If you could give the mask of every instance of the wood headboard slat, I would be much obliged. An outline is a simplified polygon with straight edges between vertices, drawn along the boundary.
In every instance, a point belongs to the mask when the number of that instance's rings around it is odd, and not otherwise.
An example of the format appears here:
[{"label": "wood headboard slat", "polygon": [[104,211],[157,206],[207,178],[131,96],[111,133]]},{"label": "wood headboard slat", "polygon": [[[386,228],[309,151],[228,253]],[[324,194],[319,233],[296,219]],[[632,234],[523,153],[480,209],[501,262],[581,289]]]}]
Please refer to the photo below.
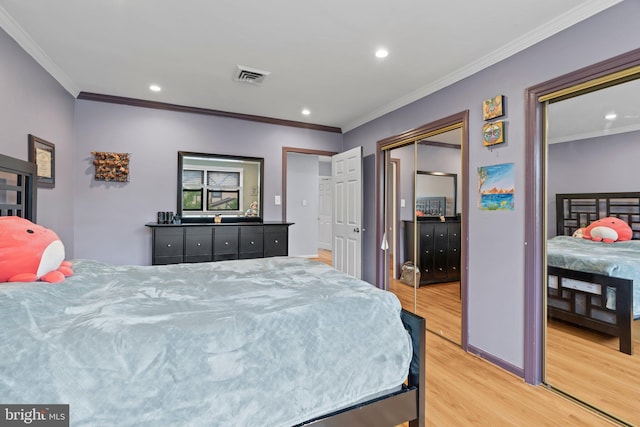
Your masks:
[{"label": "wood headboard slat", "polygon": [[620,218],[629,224],[633,231],[633,240],[640,240],[640,192],[612,192],[608,193],[582,193],[556,194],[556,235],[572,235],[578,228],[585,227],[595,220],[609,216]]},{"label": "wood headboard slat", "polygon": [[0,216],[19,216],[30,220],[36,222],[36,190],[37,168],[36,164],[0,154]]}]

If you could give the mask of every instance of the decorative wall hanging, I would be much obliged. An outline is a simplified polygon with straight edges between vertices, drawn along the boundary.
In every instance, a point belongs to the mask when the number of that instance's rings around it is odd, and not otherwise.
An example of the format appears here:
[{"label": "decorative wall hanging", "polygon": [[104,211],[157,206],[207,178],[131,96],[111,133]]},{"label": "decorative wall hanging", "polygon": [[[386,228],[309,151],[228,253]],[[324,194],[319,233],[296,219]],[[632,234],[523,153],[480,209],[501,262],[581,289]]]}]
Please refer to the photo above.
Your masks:
[{"label": "decorative wall hanging", "polygon": [[485,100],[483,104],[483,120],[489,120],[495,118],[500,117],[505,113],[503,108],[504,104],[504,95],[499,95],[492,98]]},{"label": "decorative wall hanging", "polygon": [[514,163],[507,163],[495,165],[478,167],[478,190],[479,194],[478,207],[482,210],[514,210]]},{"label": "decorative wall hanging", "polygon": [[55,187],[55,148],[54,144],[46,141],[33,135],[29,134],[28,137],[29,152],[28,157],[29,162],[36,163],[37,167],[37,183],[38,187],[53,188]]},{"label": "decorative wall hanging", "polygon": [[483,140],[484,146],[489,146],[505,142],[504,121],[497,121],[493,122],[490,122],[483,125]]},{"label": "decorative wall hanging", "polygon": [[97,152],[93,152],[90,154],[94,155],[93,163],[95,167],[95,180],[103,181],[126,182],[129,180],[129,153]]}]

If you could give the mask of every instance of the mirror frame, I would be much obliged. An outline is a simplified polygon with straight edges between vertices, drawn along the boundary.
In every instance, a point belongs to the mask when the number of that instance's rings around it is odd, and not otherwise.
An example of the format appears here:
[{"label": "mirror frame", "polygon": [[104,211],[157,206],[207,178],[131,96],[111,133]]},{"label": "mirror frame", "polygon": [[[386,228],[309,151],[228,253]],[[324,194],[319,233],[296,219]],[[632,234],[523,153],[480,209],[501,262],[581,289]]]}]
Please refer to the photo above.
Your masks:
[{"label": "mirror frame", "polygon": [[[453,180],[453,212],[451,215],[447,215],[446,208],[446,202],[445,205],[445,209],[444,216],[449,217],[457,217],[457,201],[458,195],[457,178],[457,174],[453,173],[442,172],[426,171],[416,170],[416,181],[417,179],[417,175],[426,175],[444,177],[451,177]],[[415,191],[414,200],[414,207],[416,211],[417,209],[418,193],[417,188],[413,190]],[[424,216],[429,217],[429,214]]]},{"label": "mirror frame", "polygon": [[[193,152],[182,151],[178,151],[177,184],[177,207],[176,211],[183,223],[215,223],[215,217],[219,215],[221,222],[263,222],[263,199],[264,191],[263,187],[264,179],[264,158]],[[242,214],[248,207],[243,206],[232,214],[226,214],[222,211],[199,212],[194,214],[185,214],[183,207],[183,181],[184,159],[187,157],[196,157],[211,161],[231,161],[240,163],[247,162],[258,164],[259,169],[257,186],[258,190],[257,200],[258,204],[257,215],[253,216],[249,216]],[[203,204],[206,203],[206,194],[202,194]]]}]

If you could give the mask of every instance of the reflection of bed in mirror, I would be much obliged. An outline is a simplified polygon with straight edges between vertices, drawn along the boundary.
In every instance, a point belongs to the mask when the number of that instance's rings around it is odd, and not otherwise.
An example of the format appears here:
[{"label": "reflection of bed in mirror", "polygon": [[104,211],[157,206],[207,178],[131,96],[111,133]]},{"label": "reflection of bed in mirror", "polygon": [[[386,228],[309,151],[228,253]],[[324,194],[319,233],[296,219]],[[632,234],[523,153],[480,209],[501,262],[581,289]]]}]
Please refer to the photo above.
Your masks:
[{"label": "reflection of bed in mirror", "polygon": [[419,216],[444,216],[446,212],[446,197],[440,197],[437,196],[433,197],[416,197],[416,214]]},{"label": "reflection of bed in mirror", "polygon": [[[547,304],[548,316],[618,337],[620,341],[620,351],[632,355],[632,320],[640,317],[640,192],[596,193],[556,194],[556,221],[557,235],[547,241],[547,265],[548,281]],[[598,219],[611,216],[617,217],[627,222],[633,230],[633,240],[608,244],[579,238],[571,237],[576,230],[589,224]]]}]

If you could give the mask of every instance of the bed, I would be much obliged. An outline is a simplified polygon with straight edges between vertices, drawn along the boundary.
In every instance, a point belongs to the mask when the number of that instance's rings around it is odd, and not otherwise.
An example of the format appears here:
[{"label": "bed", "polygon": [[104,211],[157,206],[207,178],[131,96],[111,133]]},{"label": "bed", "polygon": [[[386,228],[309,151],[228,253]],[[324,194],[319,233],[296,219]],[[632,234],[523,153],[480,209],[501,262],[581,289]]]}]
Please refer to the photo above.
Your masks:
[{"label": "bed", "polygon": [[[556,236],[547,241],[547,271],[548,275],[547,304],[547,316],[614,336],[619,338],[619,350],[629,355],[633,354],[632,328],[634,319],[640,318],[640,192],[556,194]],[[576,230],[598,219],[611,216],[617,217],[628,223],[633,231],[633,240],[608,244],[571,237]]]},{"label": "bed", "polygon": [[[74,260],[74,275],[59,284],[34,283],[0,283],[0,395],[3,401],[18,404],[68,404],[72,426],[97,425],[143,426],[147,425],[330,426],[393,426],[408,421],[410,426],[425,426],[425,320],[401,309],[397,297],[318,262],[292,256],[271,258],[160,266],[113,266],[93,260]],[[0,155],[0,214],[35,218],[34,165]]]}]

